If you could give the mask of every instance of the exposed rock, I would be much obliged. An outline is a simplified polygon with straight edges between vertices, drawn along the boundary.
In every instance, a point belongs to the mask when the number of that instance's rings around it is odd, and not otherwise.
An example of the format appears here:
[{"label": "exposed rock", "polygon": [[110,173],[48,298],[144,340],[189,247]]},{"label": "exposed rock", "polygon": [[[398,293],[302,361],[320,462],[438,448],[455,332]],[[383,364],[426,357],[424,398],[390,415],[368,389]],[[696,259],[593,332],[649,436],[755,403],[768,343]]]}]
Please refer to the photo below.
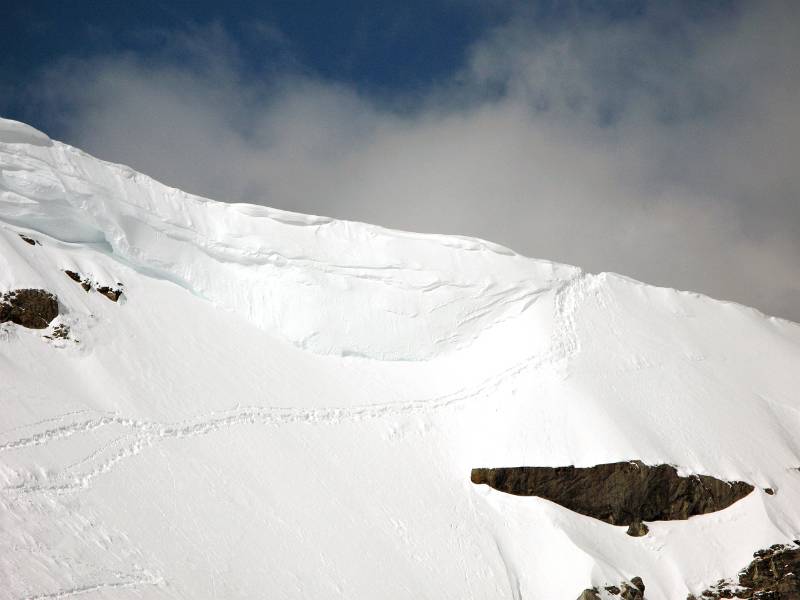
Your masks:
[{"label": "exposed rock", "polygon": [[644,600],[645,585],[641,577],[636,576],[629,582],[633,585],[623,584],[622,597],[625,600]]},{"label": "exposed rock", "polygon": [[[607,596],[613,596],[621,598],[623,600],[644,600],[645,585],[639,576],[633,578],[628,582],[621,583],[620,586],[612,585],[603,588]],[[600,600],[601,598],[598,588],[585,589],[576,600]]]},{"label": "exposed rock", "polygon": [[106,297],[115,302],[117,302],[119,298],[122,294],[122,289],[115,289],[108,286],[102,286],[97,288],[97,291]]},{"label": "exposed rock", "polygon": [[634,521],[628,528],[626,532],[629,536],[636,537],[641,537],[645,535],[650,531],[647,525],[641,521]]},{"label": "exposed rock", "polygon": [[769,548],[755,552],[753,561],[738,576],[738,583],[721,581],[711,588],[707,589],[698,597],[689,595],[687,600],[733,598],[771,600],[800,600],[800,548],[781,545],[774,545]]},{"label": "exposed rock", "polygon": [[70,337],[71,330],[69,326],[63,323],[60,323],[53,327],[51,334],[43,336],[45,339],[52,340],[70,340],[76,344],[78,344],[79,340]]},{"label": "exposed rock", "polygon": [[[96,287],[96,291],[114,302],[118,301],[123,292],[121,283],[116,284],[120,287],[116,288],[105,285]],[[81,285],[85,291],[89,292],[95,285],[91,279],[84,277],[79,273],[69,270],[63,271],[74,281],[81,284]]]},{"label": "exposed rock", "polygon": [[639,590],[634,587],[625,585],[620,595],[623,600],[644,600],[643,592]]},{"label": "exposed rock", "polygon": [[59,315],[58,301],[56,296],[44,290],[36,289],[20,289],[4,293],[0,298],[0,323],[9,321],[21,326],[34,329],[44,329]]},{"label": "exposed rock", "polygon": [[774,489],[769,487],[763,489],[764,492],[769,495],[774,495],[775,493]]},{"label": "exposed rock", "polygon": [[54,327],[52,332],[52,336],[45,336],[53,339],[66,339],[69,337],[70,329],[67,325],[63,324],[59,324]]},{"label": "exposed rock", "polygon": [[74,281],[80,284],[85,291],[88,292],[92,289],[92,285],[91,281],[87,278],[83,278],[79,273],[69,270],[65,270],[64,273]]},{"label": "exposed rock", "polygon": [[22,240],[31,245],[34,246],[38,244],[40,245],[39,242],[25,235],[20,233],[19,235]]},{"label": "exposed rock", "polygon": [[753,491],[753,485],[741,481],[727,482],[705,475],[679,476],[675,467],[668,465],[649,466],[639,461],[631,461],[598,465],[586,468],[567,467],[546,467],[480,468],[472,470],[471,479],[474,484],[486,484],[500,491],[521,496],[536,496],[555,502],[568,509],[616,525],[629,525],[644,521],[679,520],[724,509]]}]

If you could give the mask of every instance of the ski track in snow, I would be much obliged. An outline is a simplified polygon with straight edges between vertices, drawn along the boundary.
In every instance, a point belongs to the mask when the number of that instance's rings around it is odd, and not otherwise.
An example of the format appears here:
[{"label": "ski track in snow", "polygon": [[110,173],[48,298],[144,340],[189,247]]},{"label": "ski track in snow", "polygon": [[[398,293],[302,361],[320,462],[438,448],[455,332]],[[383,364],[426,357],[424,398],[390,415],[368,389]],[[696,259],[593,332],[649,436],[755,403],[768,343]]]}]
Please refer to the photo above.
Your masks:
[{"label": "ski track in snow", "polygon": [[[340,423],[426,413],[460,405],[484,397],[510,379],[528,371],[548,368],[563,369],[580,348],[575,328],[575,314],[592,283],[589,275],[581,275],[562,284],[554,296],[555,322],[550,351],[539,355],[532,355],[475,386],[431,399],[346,407],[295,408],[289,407],[238,407],[227,412],[207,414],[176,422],[160,422],[115,415],[104,415],[41,430],[30,435],[0,443],[0,454],[35,446],[43,446],[55,441],[113,426],[129,429],[131,433],[116,438],[93,451],[44,483],[25,483],[1,489],[5,494],[56,493],[69,493],[87,489],[95,478],[111,471],[122,462],[166,440],[196,437],[241,425],[277,426],[298,423],[332,425]],[[53,423],[86,411],[72,411],[63,415],[16,428],[2,433]],[[81,471],[74,467],[93,463],[91,470]],[[107,453],[117,447],[116,452],[102,460]]]},{"label": "ski track in snow", "polygon": [[59,590],[51,592],[24,597],[24,600],[53,600],[72,597],[95,592],[106,591],[144,586],[158,586],[166,583],[162,577],[151,577],[132,578],[128,580],[113,582],[92,584]]}]

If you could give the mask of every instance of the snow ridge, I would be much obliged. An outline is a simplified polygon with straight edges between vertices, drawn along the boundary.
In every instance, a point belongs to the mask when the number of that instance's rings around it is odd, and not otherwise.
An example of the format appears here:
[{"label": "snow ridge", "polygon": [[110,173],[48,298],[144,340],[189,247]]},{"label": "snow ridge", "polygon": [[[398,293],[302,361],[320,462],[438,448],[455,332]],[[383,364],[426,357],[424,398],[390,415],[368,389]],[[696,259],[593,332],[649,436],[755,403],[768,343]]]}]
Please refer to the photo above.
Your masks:
[{"label": "snow ridge", "polygon": [[[579,274],[577,268],[523,258],[502,247],[477,239],[430,235],[413,235],[363,224],[293,214],[253,205],[228,205],[193,196],[162,185],[123,166],[102,162],[58,142],[46,147],[17,146],[3,155],[0,185],[0,219],[44,233],[53,239],[72,244],[99,244],[120,261],[148,275],[168,280],[312,352],[393,360],[420,360],[469,344],[492,324],[526,307],[537,295]],[[356,311],[362,316],[356,324],[347,318]],[[386,333],[378,338],[376,328]]]}]

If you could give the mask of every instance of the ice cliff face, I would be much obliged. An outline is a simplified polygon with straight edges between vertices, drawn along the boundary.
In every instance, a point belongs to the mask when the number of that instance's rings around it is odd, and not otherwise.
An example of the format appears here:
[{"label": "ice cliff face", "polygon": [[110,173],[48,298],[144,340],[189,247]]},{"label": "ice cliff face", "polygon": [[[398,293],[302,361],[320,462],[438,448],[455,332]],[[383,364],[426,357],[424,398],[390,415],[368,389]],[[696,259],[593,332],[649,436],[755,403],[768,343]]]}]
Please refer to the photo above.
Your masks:
[{"label": "ice cliff face", "polygon": [[[0,119],[0,292],[15,302],[0,330],[0,598],[57,598],[83,594],[98,598],[544,598],[576,598],[586,588],[621,585],[640,576],[650,600],[696,594],[747,566],[756,550],[800,538],[800,326],[738,305],[526,257],[485,241],[449,236],[421,235],[248,205],[219,203],[169,188],[126,167],[103,162],[20,123]],[[469,481],[473,467],[587,466],[633,460],[676,466],[680,475],[700,474],[749,484],[756,490],[720,511],[675,521],[653,521],[643,537],[537,497],[514,497]],[[25,297],[45,298],[57,297],[42,330],[21,326]]]}]

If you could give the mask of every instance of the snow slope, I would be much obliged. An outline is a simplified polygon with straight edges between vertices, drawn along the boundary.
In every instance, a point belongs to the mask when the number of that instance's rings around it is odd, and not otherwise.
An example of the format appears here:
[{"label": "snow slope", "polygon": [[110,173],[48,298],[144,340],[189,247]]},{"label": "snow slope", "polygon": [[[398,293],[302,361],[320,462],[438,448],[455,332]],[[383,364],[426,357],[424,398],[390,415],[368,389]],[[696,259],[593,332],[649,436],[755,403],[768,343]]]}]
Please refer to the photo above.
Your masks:
[{"label": "snow slope", "polygon": [[[800,326],[735,304],[526,257],[482,240],[408,233],[248,205],[219,203],[169,188],[124,166],[105,163],[15,121],[0,120],[0,290],[40,287],[58,295],[62,313],[52,325],[69,325],[70,340],[47,339],[50,330],[28,330],[9,323],[0,326],[0,598],[189,598],[575,599],[584,588],[643,577],[649,600],[684,598],[745,566],[754,550],[800,537]],[[759,489],[726,510],[681,521],[653,523],[643,538],[540,499],[513,497],[469,482],[471,467],[590,465],[629,459],[675,464],[684,472],[748,481]],[[102,285],[124,284],[124,294],[117,304],[74,283],[63,271],[74,270]],[[41,242],[30,246],[19,233]]]}]

